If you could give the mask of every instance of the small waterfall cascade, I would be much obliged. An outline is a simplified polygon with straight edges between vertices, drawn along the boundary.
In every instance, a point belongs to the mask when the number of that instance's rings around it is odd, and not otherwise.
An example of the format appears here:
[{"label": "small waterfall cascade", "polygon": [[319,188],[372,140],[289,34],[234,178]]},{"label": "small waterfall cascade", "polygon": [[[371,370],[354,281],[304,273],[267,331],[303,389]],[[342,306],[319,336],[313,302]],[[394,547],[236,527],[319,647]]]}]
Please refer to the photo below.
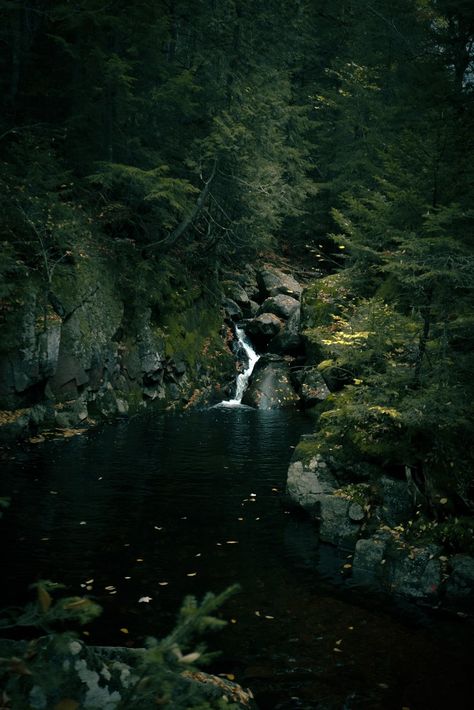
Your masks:
[{"label": "small waterfall cascade", "polygon": [[244,372],[240,373],[237,377],[236,384],[236,391],[233,399],[221,402],[221,406],[226,406],[230,407],[235,406],[239,406],[251,375],[256,363],[260,357],[255,351],[247,338],[243,329],[236,326],[236,336],[240,346],[245,352],[248,358],[248,365]]}]

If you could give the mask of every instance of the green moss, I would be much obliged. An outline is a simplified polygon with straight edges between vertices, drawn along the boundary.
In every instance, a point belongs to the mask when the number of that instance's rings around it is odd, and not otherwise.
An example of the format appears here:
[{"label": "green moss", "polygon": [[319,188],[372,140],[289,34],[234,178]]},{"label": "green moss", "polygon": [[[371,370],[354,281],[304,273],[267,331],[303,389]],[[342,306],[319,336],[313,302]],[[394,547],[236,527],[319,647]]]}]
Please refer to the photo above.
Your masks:
[{"label": "green moss", "polygon": [[308,463],[315,457],[321,455],[322,449],[321,444],[317,436],[318,435],[304,435],[295,449],[293,459],[298,461],[302,461],[304,465]]}]

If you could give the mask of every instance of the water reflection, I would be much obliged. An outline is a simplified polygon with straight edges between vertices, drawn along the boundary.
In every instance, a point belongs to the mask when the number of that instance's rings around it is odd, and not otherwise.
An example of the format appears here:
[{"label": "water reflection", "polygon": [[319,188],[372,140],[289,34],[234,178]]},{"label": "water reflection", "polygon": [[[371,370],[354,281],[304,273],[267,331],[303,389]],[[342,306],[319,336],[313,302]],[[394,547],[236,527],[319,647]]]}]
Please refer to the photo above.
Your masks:
[{"label": "water reflection", "polygon": [[[47,444],[3,468],[3,494],[11,495],[14,503],[2,522],[5,559],[2,567],[4,604],[25,597],[27,585],[39,577],[65,581],[73,593],[83,593],[85,580],[94,579],[90,593],[104,605],[104,616],[91,630],[91,641],[122,644],[121,626],[130,629],[129,641],[139,644],[147,633],[163,634],[170,626],[179,603],[186,593],[204,594],[208,590],[218,591],[238,580],[244,591],[230,603],[224,614],[237,620],[214,643],[225,651],[217,671],[232,672],[257,692],[261,709],[290,708],[423,708],[470,707],[474,688],[466,664],[472,644],[471,622],[440,621],[431,626],[397,617],[372,601],[340,588],[342,559],[329,548],[318,548],[309,521],[287,514],[281,496],[292,448],[311,423],[296,412],[259,411],[242,408],[218,408],[205,412],[144,418],[108,426],[78,438]],[[153,597],[149,605],[137,603],[142,595]],[[114,585],[116,595],[105,589]]]}]

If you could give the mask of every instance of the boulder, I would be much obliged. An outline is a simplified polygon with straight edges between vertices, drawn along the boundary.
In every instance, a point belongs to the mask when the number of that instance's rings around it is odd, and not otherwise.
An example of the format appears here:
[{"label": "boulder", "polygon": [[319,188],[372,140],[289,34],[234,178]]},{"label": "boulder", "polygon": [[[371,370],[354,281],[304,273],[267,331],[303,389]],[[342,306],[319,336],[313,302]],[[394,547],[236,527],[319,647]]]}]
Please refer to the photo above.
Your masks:
[{"label": "boulder", "polygon": [[248,321],[245,328],[246,332],[258,346],[264,347],[271,339],[279,333],[283,325],[282,321],[275,314],[266,313],[258,316]]},{"label": "boulder", "polygon": [[225,296],[230,299],[237,304],[242,308],[246,308],[250,301],[248,294],[241,284],[235,281],[228,280],[221,283]]},{"label": "boulder", "polygon": [[256,408],[265,410],[293,406],[298,402],[298,397],[291,384],[288,364],[284,359],[274,355],[264,355],[258,361],[251,376],[248,387],[243,396],[242,403]]},{"label": "boulder", "polygon": [[56,370],[52,378],[50,378],[48,383],[51,390],[55,395],[62,398],[66,398],[71,394],[77,396],[77,388],[85,385],[89,382],[89,378],[80,361],[77,357],[61,345]]},{"label": "boulder", "polygon": [[321,456],[317,455],[312,457],[309,461],[293,460],[290,464],[288,471],[286,491],[292,502],[303,508],[309,512],[314,512],[321,495],[331,493],[338,487],[338,483]]},{"label": "boulder", "polygon": [[257,272],[257,282],[261,293],[263,297],[274,296],[278,294],[284,294],[299,299],[303,290],[301,285],[292,277],[273,267],[266,267]]},{"label": "boulder", "polygon": [[446,596],[454,600],[459,599],[474,598],[474,558],[465,554],[457,554],[452,557],[450,561],[452,570],[449,578],[446,584]]},{"label": "boulder", "polygon": [[318,497],[318,503],[319,509],[317,516],[320,522],[319,532],[319,536],[322,541],[341,547],[353,548],[356,542],[360,528],[360,524],[352,520],[349,515],[349,510],[352,504],[351,500],[335,495],[325,494]]},{"label": "boulder", "polygon": [[236,321],[240,321],[243,317],[243,313],[241,308],[236,302],[229,298],[225,297],[222,300],[222,304],[225,313],[225,317],[231,320]]},{"label": "boulder", "polygon": [[282,354],[294,354],[301,351],[303,347],[303,340],[300,334],[300,309],[298,306],[294,311],[278,333],[268,344],[268,351],[273,353]]},{"label": "boulder", "polygon": [[352,576],[356,582],[363,583],[370,583],[376,580],[381,581],[383,576],[386,552],[387,538],[380,536],[376,536],[366,539],[359,539],[356,544],[352,565]]},{"label": "boulder", "polygon": [[257,311],[257,315],[264,313],[272,313],[286,321],[299,307],[299,301],[291,296],[283,294],[276,294],[278,295],[266,298]]},{"label": "boulder", "polygon": [[387,562],[388,567],[387,571],[391,590],[402,595],[419,599],[432,596],[437,596],[441,582],[441,564],[438,557],[441,553],[441,548],[435,545],[429,545],[425,547],[413,548],[408,552],[406,549],[391,551],[391,555]]},{"label": "boulder", "polygon": [[395,526],[399,524],[407,522],[415,513],[415,504],[406,481],[397,480],[383,475],[378,482],[379,495],[382,499],[382,503],[377,510],[378,516],[390,526]]}]

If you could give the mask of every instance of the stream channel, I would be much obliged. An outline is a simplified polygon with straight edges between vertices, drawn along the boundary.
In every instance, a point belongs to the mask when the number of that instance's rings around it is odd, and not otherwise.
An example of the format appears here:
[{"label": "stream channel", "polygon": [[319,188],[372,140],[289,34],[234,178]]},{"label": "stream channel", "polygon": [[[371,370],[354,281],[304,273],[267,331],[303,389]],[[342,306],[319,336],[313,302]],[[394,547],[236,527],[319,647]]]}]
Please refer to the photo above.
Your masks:
[{"label": "stream channel", "polygon": [[[472,627],[470,619],[429,614],[412,605],[404,608],[341,583],[341,570],[348,554],[315,545],[311,524],[285,509],[283,492],[289,459],[301,433],[310,430],[311,421],[296,411],[259,411],[243,407],[224,407],[197,412],[144,416],[104,426],[75,437],[10,450],[8,458],[2,461],[2,492],[13,499],[1,522],[4,555],[2,587],[3,605],[28,599],[27,585],[40,577],[64,582],[70,594],[84,594],[86,581],[92,580],[88,592],[104,606],[104,614],[89,627],[88,642],[112,645],[140,645],[146,635],[163,635],[170,629],[181,600],[187,592],[201,597],[208,590],[218,592],[239,581],[243,591],[228,602],[222,611],[224,618],[236,620],[223,631],[208,638],[210,648],[224,651],[210,671],[235,675],[240,683],[253,689],[261,710],[279,708],[411,708],[473,708]],[[152,597],[148,602],[138,602],[142,596]]]}]

